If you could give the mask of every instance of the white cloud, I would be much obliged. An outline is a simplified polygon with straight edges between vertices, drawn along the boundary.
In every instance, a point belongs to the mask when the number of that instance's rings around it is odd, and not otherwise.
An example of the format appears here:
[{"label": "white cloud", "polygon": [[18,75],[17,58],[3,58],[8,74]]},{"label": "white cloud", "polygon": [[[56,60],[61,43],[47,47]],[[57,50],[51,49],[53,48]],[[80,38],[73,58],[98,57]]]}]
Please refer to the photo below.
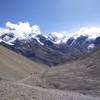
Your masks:
[{"label": "white cloud", "polygon": [[74,36],[74,38],[76,38],[80,36],[80,35],[87,36],[91,39],[95,39],[96,37],[100,36],[100,27],[92,27],[88,28],[84,27],[79,30],[73,33],[70,33],[70,36]]},{"label": "white cloud", "polygon": [[6,24],[6,28],[7,27],[12,30],[16,30],[21,32],[24,33],[28,33],[26,34],[31,33],[31,27],[29,23],[27,22],[24,23],[20,22],[18,24],[14,24],[10,22],[7,22]]},{"label": "white cloud", "polygon": [[[38,25],[34,25],[32,26],[27,22],[20,22],[17,24],[12,23],[8,21],[5,26],[5,28],[0,28],[0,36],[5,33],[9,34],[10,33],[14,34],[15,37],[20,39],[24,39],[30,37],[34,37],[39,34],[41,34],[40,27]],[[64,42],[66,42],[70,37],[74,37],[75,39],[79,37],[80,35],[87,36],[92,39],[94,39],[99,36],[100,36],[100,27],[93,27],[87,28],[89,27],[84,27],[82,28],[77,31],[72,33],[68,33],[68,34],[65,32],[54,32],[50,33],[47,37],[51,38],[50,39],[55,41],[55,43]]]},{"label": "white cloud", "polygon": [[32,28],[32,33],[34,33],[41,34],[40,27],[37,25],[33,25]]},{"label": "white cloud", "polygon": [[18,24],[14,24],[10,22],[8,22],[7,21],[6,26],[5,28],[0,28],[0,33],[1,35],[5,33],[9,33],[7,34],[12,33],[13,33],[16,38],[23,39],[29,37],[30,33],[32,37],[33,34],[33,37],[39,34],[41,34],[41,32],[39,26],[37,25],[29,26],[31,25],[27,22],[19,22]]},{"label": "white cloud", "polygon": [[[76,39],[82,35],[82,36],[86,36],[90,39],[96,39],[96,37],[100,36],[100,27],[83,27],[78,30],[78,31],[70,33],[66,32],[68,33],[64,32],[59,32],[61,33],[57,32],[53,32],[48,35],[48,38],[54,42],[54,43],[58,44],[62,42],[65,43],[69,38],[74,37],[72,38]],[[90,46],[92,49],[93,44],[92,46]]]}]

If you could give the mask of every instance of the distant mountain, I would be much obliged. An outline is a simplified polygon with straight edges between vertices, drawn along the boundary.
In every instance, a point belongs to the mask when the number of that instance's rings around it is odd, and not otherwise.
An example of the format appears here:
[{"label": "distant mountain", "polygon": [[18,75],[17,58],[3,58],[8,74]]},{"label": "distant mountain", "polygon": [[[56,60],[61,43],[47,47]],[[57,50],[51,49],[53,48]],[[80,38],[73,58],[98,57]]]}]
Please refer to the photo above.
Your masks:
[{"label": "distant mountain", "polygon": [[15,31],[12,31],[14,29],[10,29],[11,31],[4,31],[0,32],[0,44],[5,46],[12,50],[25,56],[32,60],[39,62],[44,63],[50,66],[52,66],[65,63],[65,62],[74,60],[80,57],[81,56],[87,55],[87,54],[92,52],[96,47],[99,47],[100,43],[100,30],[98,28],[94,28],[86,29],[88,28],[83,28],[77,32],[68,34],[62,33],[53,32],[55,33],[49,33],[49,34],[45,36],[41,34],[41,33],[37,31],[28,33],[29,34],[25,33],[17,35],[16,36]]}]

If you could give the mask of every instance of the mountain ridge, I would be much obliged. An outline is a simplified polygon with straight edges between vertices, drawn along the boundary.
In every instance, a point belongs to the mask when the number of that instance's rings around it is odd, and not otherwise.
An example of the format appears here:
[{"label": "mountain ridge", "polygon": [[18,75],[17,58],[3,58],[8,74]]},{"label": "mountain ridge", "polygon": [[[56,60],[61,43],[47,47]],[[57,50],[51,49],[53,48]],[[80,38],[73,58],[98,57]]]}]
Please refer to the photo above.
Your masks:
[{"label": "mountain ridge", "polygon": [[[1,28],[0,31],[0,44],[5,46],[10,49],[34,61],[39,62],[40,62],[49,66],[53,66],[65,63],[71,61],[72,61],[81,57],[82,56],[86,55],[92,52],[97,48],[100,46],[100,28],[83,28],[76,32],[67,34],[63,32],[63,33],[54,32],[47,35],[43,35],[40,31],[39,27],[37,26],[33,26],[31,27],[27,24],[29,23],[19,23],[19,26],[13,25],[15,24],[8,23],[6,26],[6,28]],[[25,29],[21,26],[26,25],[23,27],[28,27],[28,29]]]},{"label": "mountain ridge", "polygon": [[[72,62],[66,62],[66,64],[61,65],[54,67],[49,67],[38,63],[38,64],[34,62],[29,60],[21,55],[19,55],[16,53],[2,46],[0,46],[0,92],[0,97],[1,99],[14,100],[12,99],[19,100],[29,100],[33,99],[34,100],[42,100],[40,99],[47,100],[67,100],[65,99],[71,100],[69,99],[78,100],[99,100],[100,98],[100,91],[99,93],[100,87],[100,80],[99,82],[100,77],[99,72],[100,74],[100,67],[99,69],[100,61],[100,48],[99,48],[89,55],[84,58],[82,56],[82,58]],[[9,47],[7,44],[6,45]]]}]

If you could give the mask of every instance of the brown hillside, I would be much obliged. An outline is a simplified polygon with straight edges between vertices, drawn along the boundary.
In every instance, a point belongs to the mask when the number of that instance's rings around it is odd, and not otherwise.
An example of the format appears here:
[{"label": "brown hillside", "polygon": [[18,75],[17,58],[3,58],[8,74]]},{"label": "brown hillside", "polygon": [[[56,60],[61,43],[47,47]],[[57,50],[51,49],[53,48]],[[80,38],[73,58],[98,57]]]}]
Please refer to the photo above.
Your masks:
[{"label": "brown hillside", "polygon": [[41,64],[41,65],[31,61],[24,57],[20,55],[19,55],[16,53],[10,50],[9,50],[6,48],[2,46],[0,46],[0,78],[6,79],[9,80],[19,80],[28,76],[33,73],[33,74],[37,74],[42,72],[42,70],[43,72],[45,67],[46,69],[46,66]]}]

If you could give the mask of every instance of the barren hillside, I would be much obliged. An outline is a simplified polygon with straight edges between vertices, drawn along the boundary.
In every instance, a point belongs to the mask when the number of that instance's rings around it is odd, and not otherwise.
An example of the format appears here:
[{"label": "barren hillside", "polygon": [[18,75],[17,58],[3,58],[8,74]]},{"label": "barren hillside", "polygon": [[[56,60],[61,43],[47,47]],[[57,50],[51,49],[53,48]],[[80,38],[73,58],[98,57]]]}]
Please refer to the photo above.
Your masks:
[{"label": "barren hillside", "polygon": [[[38,84],[42,87],[46,88],[50,88],[62,90],[67,91],[69,90],[70,91],[78,92],[83,94],[96,96],[100,96],[100,50],[97,50],[97,51],[90,55],[82,59],[69,63],[59,66],[53,67],[48,70],[42,74],[42,75],[40,80],[42,81],[37,81]],[[30,77],[24,80],[23,79],[23,83],[33,86],[34,82],[34,78],[35,77],[31,76]]]},{"label": "barren hillside", "polygon": [[62,90],[69,90],[82,93],[85,94],[96,95],[100,96],[100,50],[97,50],[97,51],[85,58],[77,61],[75,61],[71,63],[65,64],[61,66],[51,68],[47,73],[46,72],[43,79],[46,79],[43,81],[45,81],[47,86],[46,87],[59,89]]},{"label": "barren hillside", "polygon": [[79,60],[74,62],[65,64],[61,66],[51,67],[53,68],[48,68],[47,66],[33,62],[24,57],[13,52],[1,46],[0,47],[0,100],[100,100],[99,95],[100,97],[100,77],[99,73],[100,73],[99,67],[100,63],[100,50],[96,51],[96,52],[89,56],[84,59]]},{"label": "barren hillside", "polygon": [[12,81],[17,80],[19,80],[24,78],[30,75],[31,74],[36,74],[40,73],[44,71],[44,68],[46,68],[46,66],[41,64],[41,65],[31,61],[24,57],[15,53],[16,52],[11,52],[13,51],[6,49],[8,48],[4,48],[3,46],[0,46],[0,78],[6,79],[9,80],[14,80]]},{"label": "barren hillside", "polygon": [[87,96],[77,93],[69,92],[68,91],[66,92],[58,90],[52,89],[45,89],[40,87],[32,86],[20,83],[12,83],[5,81],[2,82],[1,80],[0,85],[0,100],[100,100],[100,98],[97,97]]}]

